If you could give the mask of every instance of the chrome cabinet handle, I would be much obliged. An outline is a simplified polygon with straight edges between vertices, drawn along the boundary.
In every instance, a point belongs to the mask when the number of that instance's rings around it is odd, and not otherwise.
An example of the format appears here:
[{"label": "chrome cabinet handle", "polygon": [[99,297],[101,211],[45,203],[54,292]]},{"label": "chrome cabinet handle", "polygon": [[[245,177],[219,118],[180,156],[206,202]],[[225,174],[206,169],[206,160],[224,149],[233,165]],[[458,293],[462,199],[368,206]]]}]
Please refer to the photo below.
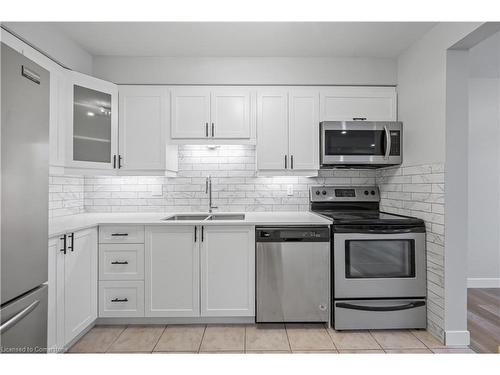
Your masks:
[{"label": "chrome cabinet handle", "polygon": [[118,169],[121,169],[122,167],[122,157],[120,154],[118,157]]},{"label": "chrome cabinet handle", "polygon": [[201,226],[201,242],[205,241],[204,240],[204,226]]},{"label": "chrome cabinet handle", "polygon": [[128,236],[128,233],[112,233],[111,236],[116,237],[124,236]]},{"label": "chrome cabinet handle", "polygon": [[113,155],[113,169],[116,169],[116,155],[117,154]]},{"label": "chrome cabinet handle", "polygon": [[209,135],[208,128],[208,122],[206,122],[205,125],[205,129],[206,137],[210,136]]},{"label": "chrome cabinet handle", "polygon": [[194,229],[194,242],[197,242],[197,226],[195,226]]},{"label": "chrome cabinet handle", "polygon": [[354,121],[364,121],[368,118],[364,117],[355,117],[351,119]]},{"label": "chrome cabinet handle", "polygon": [[284,155],[284,169],[287,169],[287,155]]},{"label": "chrome cabinet handle", "polygon": [[126,298],[121,299],[117,298],[113,299],[112,298],[111,302],[128,302],[128,299]]},{"label": "chrome cabinet handle", "polygon": [[125,265],[129,264],[128,261],[114,261],[110,263],[113,265]]},{"label": "chrome cabinet handle", "polygon": [[211,128],[212,137],[214,137],[214,124],[212,121]]},{"label": "chrome cabinet handle", "polygon": [[32,311],[37,307],[40,302],[39,300],[36,300],[28,306],[13,317],[0,326],[0,333],[3,333],[15,325]]},{"label": "chrome cabinet handle", "polygon": [[291,169],[295,168],[294,167],[294,156],[292,155],[290,156],[291,162]]},{"label": "chrome cabinet handle", "polygon": [[389,155],[390,155],[391,145],[391,138],[390,133],[387,128],[388,127],[384,125],[384,129],[386,140],[386,147],[384,159],[388,159]]}]

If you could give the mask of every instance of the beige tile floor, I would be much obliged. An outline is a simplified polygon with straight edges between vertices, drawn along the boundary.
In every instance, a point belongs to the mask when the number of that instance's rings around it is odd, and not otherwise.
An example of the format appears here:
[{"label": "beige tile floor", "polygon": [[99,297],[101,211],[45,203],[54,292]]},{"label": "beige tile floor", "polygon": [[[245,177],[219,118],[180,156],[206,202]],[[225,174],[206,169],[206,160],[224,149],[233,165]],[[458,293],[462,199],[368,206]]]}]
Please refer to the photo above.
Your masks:
[{"label": "beige tile floor", "polygon": [[320,324],[272,324],[270,325],[181,325],[115,326],[95,326],[74,345],[70,348],[69,353],[269,353],[362,353],[366,354],[393,353],[474,353],[470,348],[446,348],[427,331],[401,330],[371,331],[335,331]]}]

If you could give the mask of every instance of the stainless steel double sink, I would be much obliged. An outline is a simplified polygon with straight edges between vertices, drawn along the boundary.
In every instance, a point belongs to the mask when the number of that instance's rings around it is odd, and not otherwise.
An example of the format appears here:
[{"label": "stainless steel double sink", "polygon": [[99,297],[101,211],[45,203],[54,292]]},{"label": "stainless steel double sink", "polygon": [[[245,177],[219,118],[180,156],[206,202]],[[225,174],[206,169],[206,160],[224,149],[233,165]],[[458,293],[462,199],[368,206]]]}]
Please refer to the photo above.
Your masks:
[{"label": "stainless steel double sink", "polygon": [[164,221],[200,221],[221,220],[231,220],[240,221],[245,219],[245,214],[179,214],[161,219]]}]

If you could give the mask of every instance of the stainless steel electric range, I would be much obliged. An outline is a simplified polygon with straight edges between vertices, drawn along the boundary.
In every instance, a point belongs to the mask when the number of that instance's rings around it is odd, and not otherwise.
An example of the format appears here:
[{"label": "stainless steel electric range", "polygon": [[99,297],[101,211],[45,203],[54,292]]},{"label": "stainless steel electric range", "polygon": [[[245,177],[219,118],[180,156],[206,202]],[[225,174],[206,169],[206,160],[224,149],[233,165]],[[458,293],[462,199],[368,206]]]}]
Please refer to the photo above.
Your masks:
[{"label": "stainless steel electric range", "polygon": [[379,210],[380,195],[377,187],[313,186],[310,190],[310,210],[331,219],[331,243],[332,320],[335,330],[366,329],[426,328],[426,269],[425,244],[426,236],[424,223],[421,219],[385,213]]}]

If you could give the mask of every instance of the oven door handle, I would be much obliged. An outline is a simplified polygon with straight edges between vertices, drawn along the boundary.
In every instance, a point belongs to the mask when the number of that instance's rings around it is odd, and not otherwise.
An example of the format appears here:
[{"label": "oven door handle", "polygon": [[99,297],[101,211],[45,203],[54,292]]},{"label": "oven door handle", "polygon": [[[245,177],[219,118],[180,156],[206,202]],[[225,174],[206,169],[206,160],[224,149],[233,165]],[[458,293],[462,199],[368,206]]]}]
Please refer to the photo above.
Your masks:
[{"label": "oven door handle", "polygon": [[335,304],[336,307],[354,310],[369,311],[377,311],[381,312],[390,311],[397,311],[415,308],[418,307],[425,306],[425,301],[416,301],[418,302],[413,302],[402,305],[390,306],[366,306],[350,304],[350,303],[339,302]]}]

